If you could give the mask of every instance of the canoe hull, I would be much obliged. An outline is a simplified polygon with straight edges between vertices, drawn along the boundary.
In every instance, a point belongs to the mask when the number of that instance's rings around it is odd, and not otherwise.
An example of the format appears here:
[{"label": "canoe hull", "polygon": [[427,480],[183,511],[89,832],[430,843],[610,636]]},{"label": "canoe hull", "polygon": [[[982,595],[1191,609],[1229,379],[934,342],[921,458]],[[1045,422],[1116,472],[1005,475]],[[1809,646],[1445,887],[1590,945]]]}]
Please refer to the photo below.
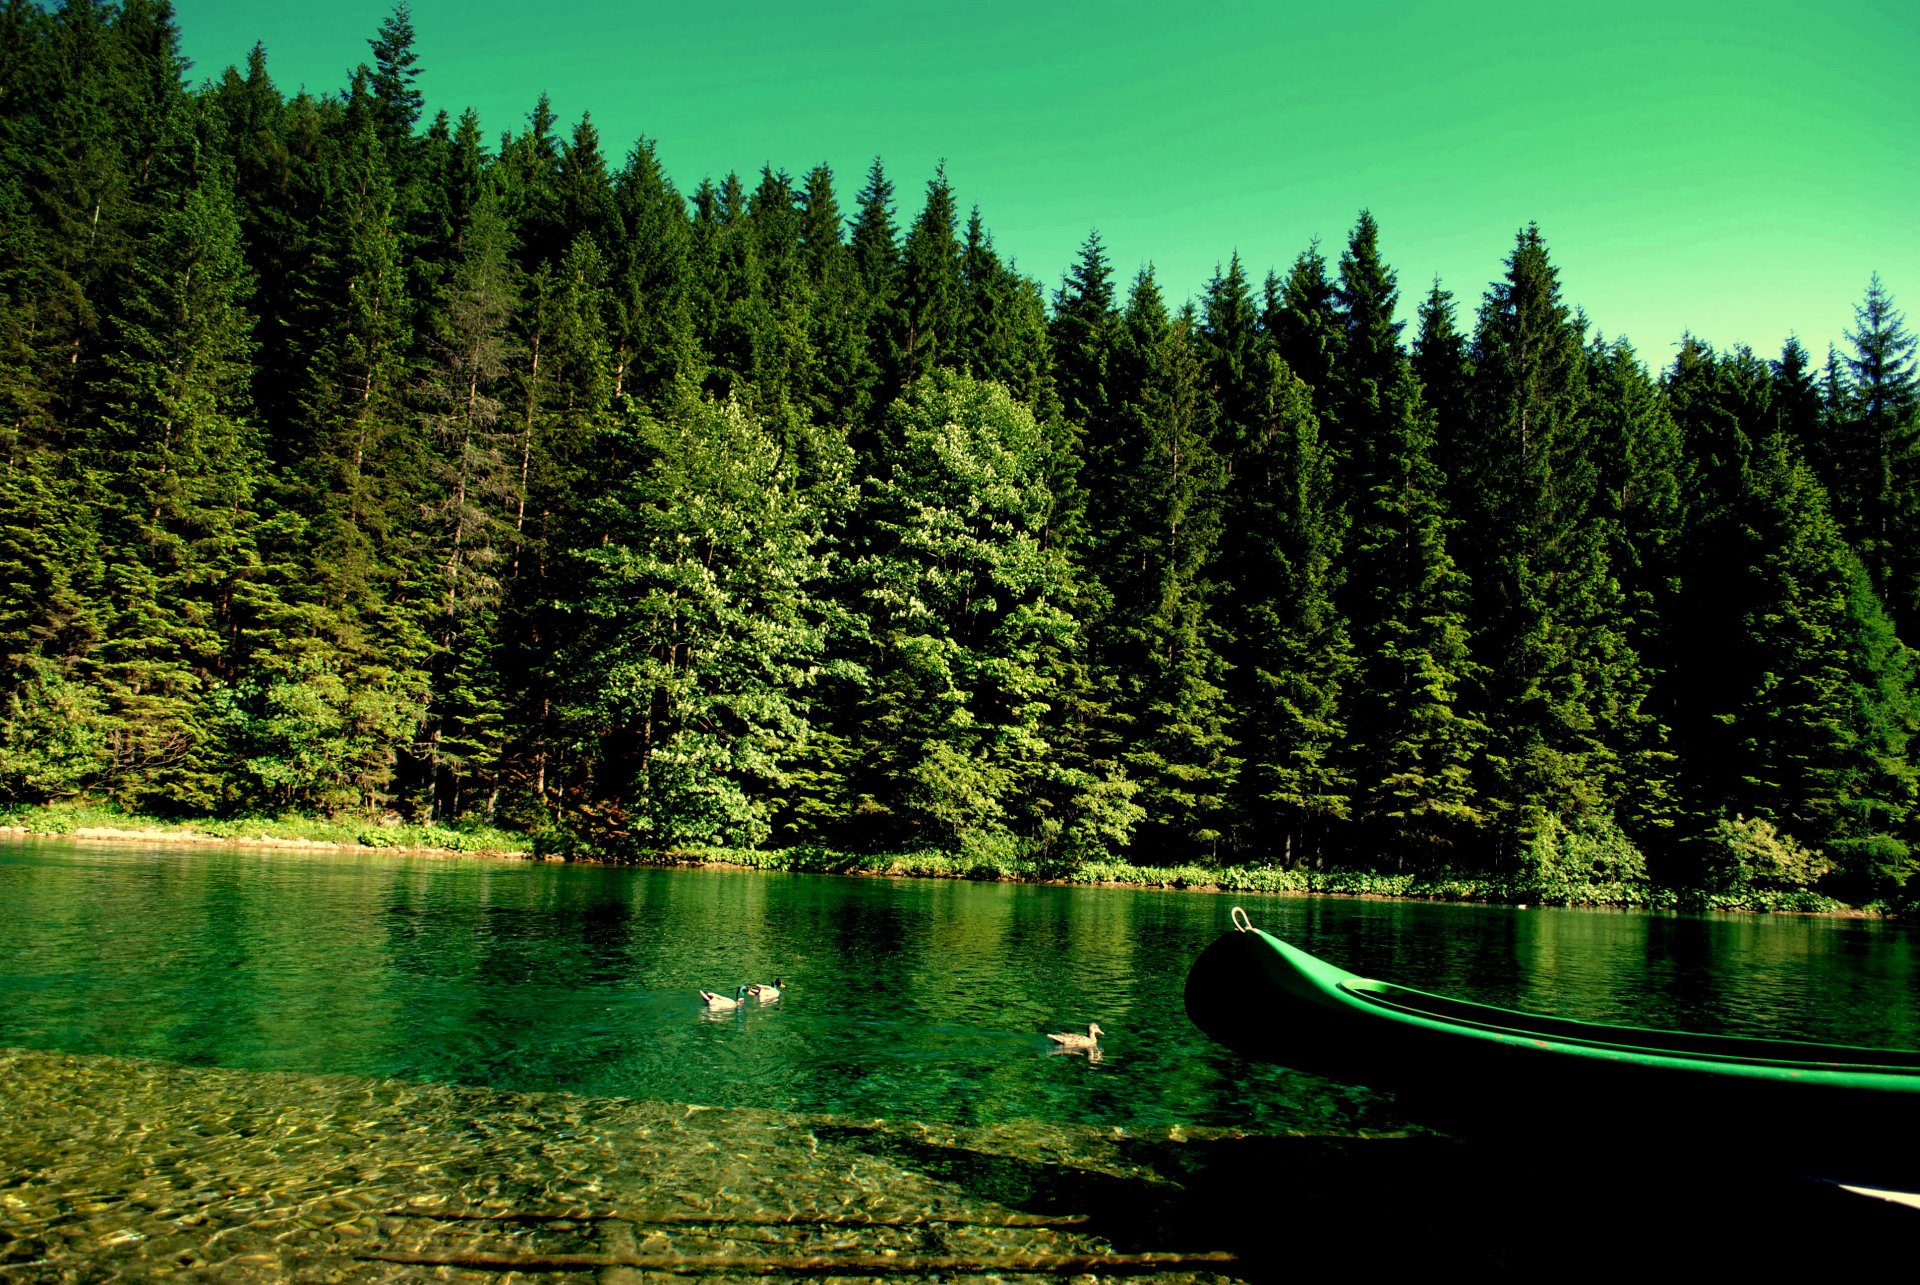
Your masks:
[{"label": "canoe hull", "polygon": [[[1211,1038],[1246,1057],[1392,1092],[1408,1117],[1457,1134],[1551,1147],[1575,1140],[1586,1146],[1707,1163],[1755,1165],[1898,1186],[1920,1181],[1920,1054],[1887,1054],[1907,1061],[1884,1067],[1824,1064],[1829,1053],[1861,1062],[1864,1051],[1607,1027],[1448,1001],[1354,977],[1258,931],[1228,932],[1205,951],[1189,972],[1185,1002],[1191,1019]],[[1433,1008],[1425,1013],[1394,1005],[1409,998]]]}]

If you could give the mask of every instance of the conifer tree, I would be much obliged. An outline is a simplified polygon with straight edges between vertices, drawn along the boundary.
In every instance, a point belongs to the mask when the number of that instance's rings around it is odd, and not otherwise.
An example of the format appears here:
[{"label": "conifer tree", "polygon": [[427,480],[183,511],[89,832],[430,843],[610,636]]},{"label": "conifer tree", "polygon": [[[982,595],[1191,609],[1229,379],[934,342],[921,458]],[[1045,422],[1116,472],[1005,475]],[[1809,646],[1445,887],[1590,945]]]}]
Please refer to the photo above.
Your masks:
[{"label": "conifer tree", "polygon": [[457,815],[463,784],[484,782],[501,755],[502,699],[497,683],[481,678],[492,672],[492,640],[497,637],[501,577],[513,552],[512,516],[525,495],[516,475],[511,424],[503,421],[503,396],[511,363],[511,319],[519,300],[509,237],[497,194],[484,191],[460,235],[461,256],[437,315],[430,345],[433,357],[417,398],[434,438],[438,495],[434,540],[441,589],[429,626],[437,648],[419,752],[428,775],[429,812],[437,816]]},{"label": "conifer tree", "polygon": [[1233,806],[1235,847],[1245,856],[1287,864],[1324,863],[1351,813],[1353,784],[1336,752],[1345,735],[1346,707],[1355,660],[1347,628],[1336,603],[1346,522],[1334,490],[1333,456],[1322,441],[1308,388],[1274,353],[1261,353],[1262,378],[1250,428],[1232,445],[1221,552],[1215,575],[1222,588],[1229,703],[1238,716],[1233,731],[1242,759]]},{"label": "conifer tree", "polygon": [[1469,433],[1471,370],[1467,357],[1468,340],[1458,329],[1453,294],[1443,289],[1436,275],[1428,294],[1418,307],[1416,333],[1409,349],[1412,372],[1421,385],[1422,398],[1434,417],[1433,463],[1441,470],[1446,507],[1455,518],[1467,508],[1464,452]]},{"label": "conifer tree", "polygon": [[1217,268],[1202,299],[1202,324],[1197,333],[1203,349],[1207,377],[1220,413],[1219,430],[1230,444],[1226,453],[1231,462],[1249,433],[1258,432],[1255,426],[1265,394],[1265,366],[1258,317],[1246,274],[1236,253],[1232,255],[1224,272]]},{"label": "conifer tree", "polygon": [[962,323],[960,248],[956,238],[957,214],[953,195],[942,165],[928,182],[925,205],[906,237],[902,248],[899,287],[894,307],[894,365],[890,387],[900,389],[938,366],[954,366]]},{"label": "conifer tree", "polygon": [[1109,687],[1100,697],[1113,746],[1099,753],[1123,761],[1146,813],[1139,840],[1146,849],[1176,855],[1216,847],[1227,825],[1227,802],[1237,764],[1228,730],[1224,671],[1211,614],[1212,585],[1206,579],[1218,549],[1223,468],[1210,437],[1212,409],[1188,321],[1169,318],[1150,268],[1134,281],[1099,400],[1110,407],[1089,448],[1084,474],[1091,545],[1086,561],[1101,580],[1098,610],[1089,624],[1093,668]]},{"label": "conifer tree", "polygon": [[643,402],[658,402],[680,381],[695,382],[699,377],[700,358],[692,320],[690,238],[686,205],[660,167],[652,140],[637,141],[613,187],[620,228],[610,259],[614,396],[629,395]]},{"label": "conifer tree", "polygon": [[[894,221],[894,191],[879,157],[875,157],[857,201],[857,210],[850,232],[850,251],[860,283],[865,313],[863,326],[866,351],[876,373],[876,388],[868,403],[872,414],[882,413],[897,388],[880,387],[888,372],[897,371],[900,361],[895,342],[893,315],[901,272],[899,236]],[[864,431],[855,437],[867,455]]]},{"label": "conifer tree", "polygon": [[260,469],[247,416],[251,320],[241,304],[248,286],[229,194],[220,175],[202,180],[144,243],[116,314],[106,326],[103,375],[93,392],[103,411],[87,456],[114,489],[104,533],[112,580],[123,589],[97,662],[104,711],[115,723],[116,793],[136,803],[209,808],[222,796],[211,693],[234,680],[260,641],[243,584],[261,571],[248,522]]},{"label": "conifer tree", "polygon": [[851,250],[846,244],[843,221],[830,167],[821,164],[809,172],[800,200],[799,247],[809,292],[809,345],[818,358],[815,381],[806,399],[819,418],[849,426],[865,420],[879,373],[867,350],[865,331],[866,298]]},{"label": "conifer tree", "polygon": [[1723,805],[1733,811],[1766,817],[1803,842],[1825,848],[1837,865],[1837,886],[1859,901],[1896,891],[1917,868],[1903,833],[1914,811],[1917,781],[1911,743],[1920,721],[1912,653],[1897,640],[1862,568],[1827,514],[1824,493],[1805,466],[1792,459],[1776,435],[1758,460],[1750,515],[1753,562],[1746,577],[1750,604],[1739,619],[1745,645],[1733,653],[1746,685],[1732,711],[1734,777]]},{"label": "conifer tree", "polygon": [[1104,431],[1109,421],[1106,400],[1109,369],[1120,332],[1120,317],[1115,301],[1111,270],[1097,230],[1090,232],[1074,265],[1068,271],[1055,298],[1050,328],[1064,412],[1071,420],[1096,433]]},{"label": "conifer tree", "polygon": [[1343,254],[1335,296],[1342,362],[1328,400],[1349,444],[1347,504],[1352,515],[1342,599],[1359,664],[1348,703],[1348,770],[1354,782],[1354,818],[1402,860],[1405,846],[1456,842],[1483,818],[1474,803],[1473,773],[1484,756],[1488,729],[1463,709],[1468,689],[1478,675],[1468,656],[1467,583],[1448,552],[1440,474],[1433,462],[1433,426],[1406,356],[1398,345],[1396,278],[1379,256],[1377,224],[1363,210]]},{"label": "conifer tree", "polygon": [[375,37],[368,41],[376,62],[368,87],[373,99],[376,129],[390,157],[405,158],[410,154],[424,99],[416,84],[420,71],[414,45],[416,37],[407,0],[399,0]]},{"label": "conifer tree", "polygon": [[1473,484],[1469,522],[1481,660],[1489,669],[1490,715],[1499,733],[1497,773],[1488,790],[1520,836],[1530,835],[1547,816],[1607,818],[1631,783],[1626,761],[1644,750],[1648,737],[1642,665],[1621,628],[1621,592],[1606,559],[1606,532],[1594,511],[1596,476],[1586,420],[1589,380],[1581,323],[1560,298],[1558,278],[1536,226],[1520,231],[1503,280],[1494,283],[1483,304],[1473,349],[1475,438],[1465,453]]},{"label": "conifer tree", "polygon": [[1270,275],[1266,283],[1261,324],[1279,356],[1314,395],[1316,407],[1326,404],[1339,362],[1341,325],[1334,308],[1335,289],[1317,239],[1296,260],[1284,280]]},{"label": "conifer tree", "polygon": [[1920,554],[1915,554],[1910,536],[1920,518],[1920,375],[1916,375],[1916,338],[1905,329],[1904,318],[1875,272],[1862,302],[1855,308],[1856,328],[1846,333],[1853,354],[1844,356],[1844,409],[1838,417],[1837,465],[1841,512],[1851,515],[1850,532],[1876,587],[1902,631],[1912,633],[1920,612]]}]

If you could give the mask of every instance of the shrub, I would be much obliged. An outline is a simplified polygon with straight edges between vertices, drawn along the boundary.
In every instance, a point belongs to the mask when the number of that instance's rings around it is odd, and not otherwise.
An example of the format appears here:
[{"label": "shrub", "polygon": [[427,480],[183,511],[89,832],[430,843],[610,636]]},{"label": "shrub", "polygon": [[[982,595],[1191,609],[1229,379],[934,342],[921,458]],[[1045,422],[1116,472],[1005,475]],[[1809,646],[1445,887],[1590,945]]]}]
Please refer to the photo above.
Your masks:
[{"label": "shrub", "polygon": [[1791,892],[1808,890],[1831,872],[1832,864],[1819,851],[1807,848],[1763,817],[1748,818],[1737,814],[1731,818],[1722,818],[1705,840],[1704,885],[1709,894],[1744,894],[1750,892]]}]

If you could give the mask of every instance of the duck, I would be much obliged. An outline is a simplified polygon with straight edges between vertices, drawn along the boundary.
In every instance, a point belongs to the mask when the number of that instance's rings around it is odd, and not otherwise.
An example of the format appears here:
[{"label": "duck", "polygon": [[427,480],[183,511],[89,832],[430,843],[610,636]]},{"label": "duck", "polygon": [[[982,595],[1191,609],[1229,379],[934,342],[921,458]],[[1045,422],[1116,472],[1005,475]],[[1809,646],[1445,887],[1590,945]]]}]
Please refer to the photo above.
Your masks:
[{"label": "duck", "polygon": [[748,991],[748,987],[742,984],[737,990],[735,996],[731,997],[704,990],[698,992],[708,1009],[719,1011],[730,1010],[741,1006]]},{"label": "duck", "polygon": [[746,988],[746,992],[753,995],[762,1003],[780,1000],[784,983],[782,978],[776,977],[772,984],[761,984],[751,985]]},{"label": "duck", "polygon": [[1089,1026],[1087,1034],[1071,1033],[1049,1033],[1046,1037],[1064,1048],[1079,1049],[1097,1049],[1099,1041],[1098,1037],[1105,1033],[1097,1023]]}]

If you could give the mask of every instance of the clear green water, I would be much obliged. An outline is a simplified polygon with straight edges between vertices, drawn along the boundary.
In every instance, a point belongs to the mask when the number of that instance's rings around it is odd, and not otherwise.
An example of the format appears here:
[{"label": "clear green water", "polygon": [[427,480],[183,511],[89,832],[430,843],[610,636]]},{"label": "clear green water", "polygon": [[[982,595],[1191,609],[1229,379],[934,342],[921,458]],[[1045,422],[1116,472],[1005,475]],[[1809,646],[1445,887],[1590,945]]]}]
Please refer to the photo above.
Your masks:
[{"label": "clear green water", "polygon": [[[1356,1195],[1417,1223],[1468,1197],[1455,1144],[1402,1131],[1389,1099],[1236,1059],[1193,1031],[1179,1000],[1187,962],[1225,926],[1232,900],[1199,894],[558,866],[516,862],[0,840],[0,1279],[92,1279],[104,1274],[401,1279],[460,1271],[367,1259],[367,1252],[725,1255],[921,1253],[957,1257],[1257,1249],[1247,1220],[1217,1216],[1237,1199],[1319,1201],[1316,1218],[1336,1228]],[[1501,1004],[1601,1020],[1896,1046],[1920,1046],[1920,964],[1911,930],[1878,922],[1754,917],[1696,918],[1303,899],[1246,899],[1255,921],[1358,972]],[[780,977],[790,985],[779,1003],[710,1015],[695,993]],[[766,1226],[766,1222],[852,1211],[923,1220],[918,1229]],[[1098,1022],[1107,1033],[1100,1059],[1055,1054],[1044,1033]],[[975,1226],[1019,1211],[1093,1218],[1071,1229]],[[749,1219],[723,1231],[658,1220],[690,1211]],[[503,1222],[441,1216],[503,1211],[583,1220]],[[928,1232],[928,1215],[971,1219]],[[1526,1243],[1485,1248],[1492,1264]]]}]

